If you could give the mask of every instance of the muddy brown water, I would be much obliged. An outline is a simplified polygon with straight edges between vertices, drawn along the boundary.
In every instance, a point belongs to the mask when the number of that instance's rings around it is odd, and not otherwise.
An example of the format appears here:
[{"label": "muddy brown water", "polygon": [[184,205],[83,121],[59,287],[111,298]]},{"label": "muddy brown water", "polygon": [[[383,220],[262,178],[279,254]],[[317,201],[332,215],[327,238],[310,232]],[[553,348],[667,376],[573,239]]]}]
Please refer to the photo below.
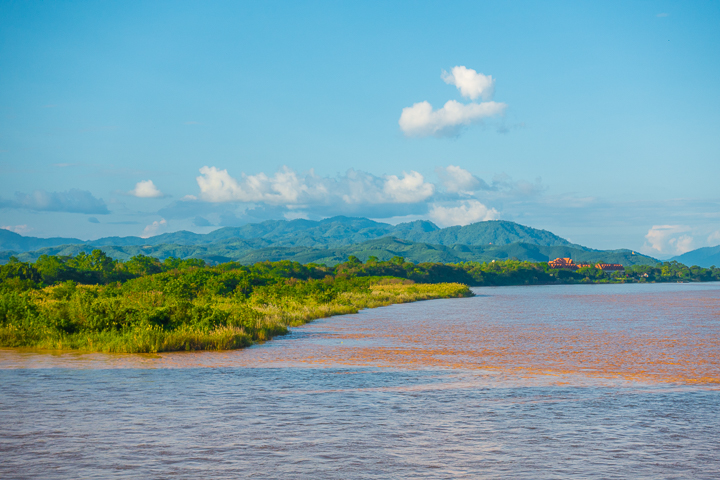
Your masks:
[{"label": "muddy brown water", "polygon": [[601,285],[477,288],[473,298],[429,301],[388,307],[316,321],[270,342],[240,351],[131,355],[61,353],[0,349],[0,478],[519,478],[720,478],[720,283],[705,284]]}]

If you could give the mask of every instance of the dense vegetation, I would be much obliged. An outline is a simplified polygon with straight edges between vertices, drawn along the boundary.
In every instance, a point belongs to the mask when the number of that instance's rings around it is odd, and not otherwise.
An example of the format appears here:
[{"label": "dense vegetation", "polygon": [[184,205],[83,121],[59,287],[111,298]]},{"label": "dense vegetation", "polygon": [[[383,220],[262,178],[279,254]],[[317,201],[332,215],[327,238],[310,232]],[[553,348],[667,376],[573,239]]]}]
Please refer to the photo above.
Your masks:
[{"label": "dense vegetation", "polygon": [[386,262],[371,256],[364,264],[355,256],[333,267],[285,261],[257,263],[249,267],[233,262],[210,266],[197,259],[182,260],[168,258],[163,261],[140,254],[125,262],[114,260],[98,249],[90,254],[82,253],[73,257],[42,256],[33,264],[14,259],[0,267],[0,345],[127,352],[239,348],[286,332],[288,326],[298,325],[313,319],[383,305],[434,298],[445,298],[471,295],[466,285],[529,285],[567,283],[720,281],[720,269],[692,267],[673,262],[650,266],[639,265],[611,274],[589,266],[576,271],[552,269],[546,264],[510,260],[502,262],[427,263],[415,264],[397,256]]},{"label": "dense vegetation", "polygon": [[286,332],[288,326],[297,325],[319,317],[355,312],[360,309],[424,299],[469,296],[470,292],[464,284],[417,285],[410,280],[349,275],[342,270],[290,262],[264,262],[248,267],[232,262],[209,268],[200,260],[167,259],[162,262],[148,256],[138,256],[126,262],[119,262],[96,250],[91,253],[66,258],[43,256],[34,265],[13,260],[0,268],[0,345],[116,352],[155,352],[159,351],[239,348]]}]

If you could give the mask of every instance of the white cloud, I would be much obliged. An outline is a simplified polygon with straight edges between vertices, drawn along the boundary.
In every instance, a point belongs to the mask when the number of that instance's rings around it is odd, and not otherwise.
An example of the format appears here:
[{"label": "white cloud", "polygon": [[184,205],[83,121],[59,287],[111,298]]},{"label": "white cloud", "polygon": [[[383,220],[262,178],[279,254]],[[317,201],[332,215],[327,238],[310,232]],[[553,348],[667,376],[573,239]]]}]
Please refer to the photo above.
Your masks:
[{"label": "white cloud", "polygon": [[343,176],[334,178],[316,176],[313,170],[302,176],[285,166],[271,177],[265,174],[249,175],[243,173],[240,180],[235,179],[225,170],[206,166],[200,169],[201,175],[196,178],[199,187],[201,199],[212,203],[229,202],[262,203],[273,205],[327,205],[340,203],[351,204],[378,204],[413,203],[425,200],[434,193],[434,185],[426,182],[421,174],[415,171],[403,172],[402,177],[391,175],[380,177],[351,169]]},{"label": "white cloud", "polygon": [[419,172],[411,171],[410,174],[403,172],[403,178],[393,175],[386,176],[386,179],[383,191],[390,203],[415,203],[424,200],[433,194],[434,190],[434,185],[424,182],[424,178]]},{"label": "white cloud", "polygon": [[708,237],[707,242],[709,246],[714,246],[720,243],[720,231],[715,231]]},{"label": "white cloud", "polygon": [[143,198],[161,198],[165,196],[154,184],[151,180],[147,180],[138,182],[133,190],[127,193],[136,197]]},{"label": "white cloud", "polygon": [[167,223],[165,219],[161,219],[160,221],[155,221],[151,224],[146,226],[140,238],[148,238],[155,235],[159,233],[159,231],[167,226]]},{"label": "white cloud", "polygon": [[399,123],[400,127],[407,136],[444,136],[457,134],[459,127],[481,121],[482,119],[502,114],[508,106],[504,103],[490,102],[463,104],[451,99],[440,109],[434,111],[430,103],[426,101],[416,103],[411,107],[403,108]]},{"label": "white cloud", "polygon": [[444,168],[437,168],[436,172],[440,178],[445,190],[452,193],[471,192],[484,188],[487,189],[488,187],[486,183],[468,171],[458,166],[450,165]]},{"label": "white cloud", "polygon": [[263,173],[252,175],[242,174],[242,181],[239,182],[228,174],[227,170],[220,170],[215,167],[204,166],[200,170],[201,175],[196,178],[201,191],[201,198],[206,201],[217,202],[237,201],[246,202],[260,202],[272,204],[291,204],[298,203],[298,199],[304,194],[311,194],[309,187],[300,180],[295,172],[285,167],[271,178]]},{"label": "white cloud", "polygon": [[477,72],[464,66],[457,66],[452,69],[450,74],[444,70],[441,77],[447,84],[456,85],[462,96],[474,100],[481,96],[485,100],[491,99],[494,93],[494,85],[495,81],[491,76],[487,76]]},{"label": "white cloud", "polygon": [[0,226],[0,229],[3,229],[11,231],[18,234],[25,234],[34,229],[25,224],[22,225],[16,225],[12,226],[10,225]]},{"label": "white cloud", "polygon": [[458,225],[466,225],[477,222],[491,220],[498,218],[499,212],[493,208],[489,208],[476,200],[461,201],[458,206],[445,207],[438,205],[433,205],[429,212],[429,218],[437,224],[443,227]]},{"label": "white cloud", "polygon": [[485,102],[464,104],[453,100],[448,101],[442,108],[435,111],[429,102],[425,101],[416,103],[411,107],[403,108],[399,122],[400,129],[408,136],[450,136],[459,133],[460,128],[493,116],[501,115],[508,108],[506,104],[487,100],[491,99],[494,93],[494,78],[484,75],[464,66],[455,66],[450,73],[443,71],[441,77],[445,83],[455,85],[463,96],[472,100],[482,97]]},{"label": "white cloud", "polygon": [[670,244],[675,248],[675,250],[678,254],[682,254],[694,249],[693,244],[693,237],[688,235],[682,235],[682,236],[670,240]]},{"label": "white cloud", "polygon": [[647,241],[644,248],[649,248],[663,254],[673,254],[677,255],[682,254],[693,249],[693,237],[685,233],[691,230],[689,226],[677,225],[655,225],[650,229],[645,237]]}]

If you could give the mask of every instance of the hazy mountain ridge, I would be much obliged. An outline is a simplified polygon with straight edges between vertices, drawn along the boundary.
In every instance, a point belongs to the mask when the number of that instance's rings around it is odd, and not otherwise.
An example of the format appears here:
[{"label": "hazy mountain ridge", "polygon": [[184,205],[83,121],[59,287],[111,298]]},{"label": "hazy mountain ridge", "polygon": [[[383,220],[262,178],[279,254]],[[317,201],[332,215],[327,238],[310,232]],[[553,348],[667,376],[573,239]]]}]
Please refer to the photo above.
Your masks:
[{"label": "hazy mountain ridge", "polygon": [[74,238],[63,238],[59,237],[47,238],[27,237],[5,229],[0,229],[0,250],[10,250],[23,252],[48,247],[65,244],[85,243],[84,241]]},{"label": "hazy mountain ridge", "polygon": [[442,245],[462,244],[471,246],[484,245],[503,245],[520,242],[549,246],[565,245],[585,249],[549,232],[501,220],[481,222],[462,227],[458,226],[441,229],[431,222],[422,220],[394,225],[377,222],[365,218],[333,217],[318,222],[300,219],[290,221],[282,220],[273,220],[236,227],[225,227],[206,234],[198,234],[186,231],[167,233],[147,238],[134,236],[122,237],[106,237],[91,241],[84,241],[73,238],[40,239],[33,237],[26,237],[4,230],[0,232],[0,250],[25,252],[47,247],[79,244],[99,247],[114,246],[138,246],[167,244],[186,245],[205,245],[237,239],[244,240],[265,240],[276,246],[331,247],[352,245],[374,239],[391,236],[415,242]]},{"label": "hazy mountain ridge", "polygon": [[[200,234],[184,231],[163,234],[148,238],[132,237],[108,237],[86,242],[75,239],[37,239],[8,232],[0,240],[0,262],[6,262],[13,254],[25,261],[33,261],[43,254],[54,255],[74,255],[100,248],[113,258],[126,260],[135,255],[142,254],[164,259],[170,256],[178,258],[200,258],[216,263],[235,261],[247,264],[265,260],[294,260],[303,263],[315,262],[332,265],[346,260],[351,254],[364,260],[373,255],[384,261],[398,255],[414,262],[437,262],[488,261],[512,258],[540,262],[559,257],[569,257],[578,262],[605,262],[626,264],[657,264],[657,259],[635,254],[628,250],[598,251],[574,244],[550,232],[499,220],[441,229],[431,222],[418,220],[393,226],[363,218],[335,217],[317,222],[308,220],[273,220],[236,227],[224,227],[207,234]],[[35,246],[29,251],[18,247]]]},{"label": "hazy mountain ridge", "polygon": [[695,265],[700,267],[707,268],[720,265],[720,245],[712,247],[705,247],[690,251],[678,256],[676,256],[670,259],[672,261],[677,261],[686,265],[691,266]]}]

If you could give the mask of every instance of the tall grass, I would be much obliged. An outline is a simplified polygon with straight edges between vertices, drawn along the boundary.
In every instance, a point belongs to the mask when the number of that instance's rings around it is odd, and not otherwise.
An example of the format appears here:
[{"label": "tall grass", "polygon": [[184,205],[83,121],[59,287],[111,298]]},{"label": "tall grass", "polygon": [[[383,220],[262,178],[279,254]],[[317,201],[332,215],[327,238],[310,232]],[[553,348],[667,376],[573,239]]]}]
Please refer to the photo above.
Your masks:
[{"label": "tall grass", "polygon": [[21,293],[5,293],[0,298],[0,347],[32,347],[45,349],[129,353],[148,353],[185,350],[225,350],[241,348],[287,333],[288,326],[298,326],[318,318],[357,312],[362,309],[430,299],[472,296],[466,285],[454,283],[432,284],[414,284],[410,281],[386,280],[349,287],[329,297],[303,293],[301,282],[289,282],[292,294],[282,295],[286,290],[265,290],[259,289],[246,298],[238,295],[206,295],[190,299],[174,297],[159,291],[125,291],[121,294],[112,294],[112,286],[73,286],[70,292],[62,285]]}]

